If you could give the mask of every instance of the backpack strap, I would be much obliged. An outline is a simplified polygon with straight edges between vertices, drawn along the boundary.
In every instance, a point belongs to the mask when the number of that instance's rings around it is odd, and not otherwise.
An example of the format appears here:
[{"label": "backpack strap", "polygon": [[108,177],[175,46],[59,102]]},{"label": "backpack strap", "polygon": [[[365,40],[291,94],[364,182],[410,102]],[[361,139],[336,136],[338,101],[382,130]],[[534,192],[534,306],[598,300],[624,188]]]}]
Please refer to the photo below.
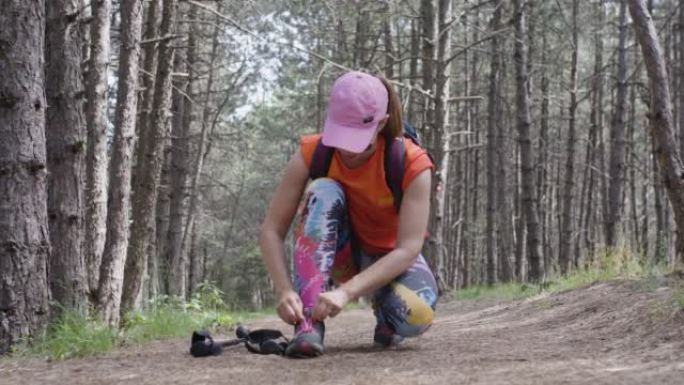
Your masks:
[{"label": "backpack strap", "polygon": [[394,205],[397,212],[401,211],[400,210],[403,194],[402,184],[405,172],[405,146],[403,136],[386,140],[385,144],[384,159],[385,180],[387,185],[392,192]]},{"label": "backpack strap", "polygon": [[421,146],[420,139],[417,131],[413,125],[408,121],[404,119],[403,126],[403,136],[410,139],[412,142],[418,146]]},{"label": "backpack strap", "polygon": [[309,177],[312,181],[318,178],[327,176],[329,168],[331,164],[334,153],[334,148],[324,145],[321,140],[319,140],[315,149],[312,159],[309,172]]}]

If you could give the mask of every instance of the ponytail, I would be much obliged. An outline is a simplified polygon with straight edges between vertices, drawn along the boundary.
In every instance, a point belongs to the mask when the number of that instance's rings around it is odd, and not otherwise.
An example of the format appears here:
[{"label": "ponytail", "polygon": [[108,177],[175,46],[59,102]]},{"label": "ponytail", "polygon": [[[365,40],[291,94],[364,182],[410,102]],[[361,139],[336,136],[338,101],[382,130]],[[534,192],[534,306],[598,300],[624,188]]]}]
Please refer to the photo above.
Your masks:
[{"label": "ponytail", "polygon": [[401,103],[398,95],[389,81],[383,77],[377,76],[381,81],[387,90],[388,94],[388,103],[387,112],[389,116],[388,120],[383,128],[382,127],[381,134],[387,139],[399,137],[403,134],[403,120]]}]

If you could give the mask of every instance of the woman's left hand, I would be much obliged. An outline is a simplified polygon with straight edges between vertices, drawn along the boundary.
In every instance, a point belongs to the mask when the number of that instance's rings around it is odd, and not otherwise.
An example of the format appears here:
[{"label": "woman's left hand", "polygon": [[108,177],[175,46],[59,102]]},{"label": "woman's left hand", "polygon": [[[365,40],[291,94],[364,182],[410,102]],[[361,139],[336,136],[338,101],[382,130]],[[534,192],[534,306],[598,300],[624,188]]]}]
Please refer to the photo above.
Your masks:
[{"label": "woman's left hand", "polygon": [[329,316],[334,317],[339,313],[350,300],[350,296],[343,288],[338,288],[332,291],[320,294],[317,300],[317,302],[313,309],[312,316],[313,320],[322,321]]}]

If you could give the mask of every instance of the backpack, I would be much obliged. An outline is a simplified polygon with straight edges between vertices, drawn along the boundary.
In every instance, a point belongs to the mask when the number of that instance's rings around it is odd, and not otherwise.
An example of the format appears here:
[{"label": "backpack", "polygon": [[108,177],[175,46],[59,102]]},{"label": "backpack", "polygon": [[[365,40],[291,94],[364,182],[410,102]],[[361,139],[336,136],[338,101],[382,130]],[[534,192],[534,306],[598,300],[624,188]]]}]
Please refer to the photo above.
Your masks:
[{"label": "backpack", "polygon": [[[408,121],[404,121],[403,126],[403,135],[386,141],[384,152],[384,161],[385,181],[393,196],[394,205],[397,212],[399,212],[403,195],[402,183],[405,172],[405,146],[403,138],[408,138],[417,145],[421,146],[419,138],[416,130]],[[312,159],[309,175],[311,180],[327,176],[335,149],[325,145],[319,140]]]}]

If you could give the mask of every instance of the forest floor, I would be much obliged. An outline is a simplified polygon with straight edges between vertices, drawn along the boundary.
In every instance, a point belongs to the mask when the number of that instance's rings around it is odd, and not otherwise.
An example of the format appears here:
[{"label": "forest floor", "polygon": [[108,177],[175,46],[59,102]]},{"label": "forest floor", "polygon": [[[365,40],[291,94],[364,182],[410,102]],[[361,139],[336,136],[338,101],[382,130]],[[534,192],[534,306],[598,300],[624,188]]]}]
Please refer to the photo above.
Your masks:
[{"label": "forest floor", "polygon": [[[100,356],[52,362],[35,358],[0,361],[0,383],[5,384],[112,384],[116,383],[159,384],[443,384],[684,384],[684,289],[674,289],[663,282],[643,281],[611,281],[551,295],[541,295],[518,301],[472,300],[456,300],[440,303],[433,327],[424,336],[408,340],[400,347],[390,350],[377,350],[371,346],[374,319],[370,309],[347,310],[327,323],[326,354],[318,359],[299,360],[249,354],[242,346],[229,348],[220,356],[196,359],[188,354],[188,338],[153,342],[137,348],[125,348]],[[250,328],[268,327],[291,331],[273,316],[250,322]]]}]

